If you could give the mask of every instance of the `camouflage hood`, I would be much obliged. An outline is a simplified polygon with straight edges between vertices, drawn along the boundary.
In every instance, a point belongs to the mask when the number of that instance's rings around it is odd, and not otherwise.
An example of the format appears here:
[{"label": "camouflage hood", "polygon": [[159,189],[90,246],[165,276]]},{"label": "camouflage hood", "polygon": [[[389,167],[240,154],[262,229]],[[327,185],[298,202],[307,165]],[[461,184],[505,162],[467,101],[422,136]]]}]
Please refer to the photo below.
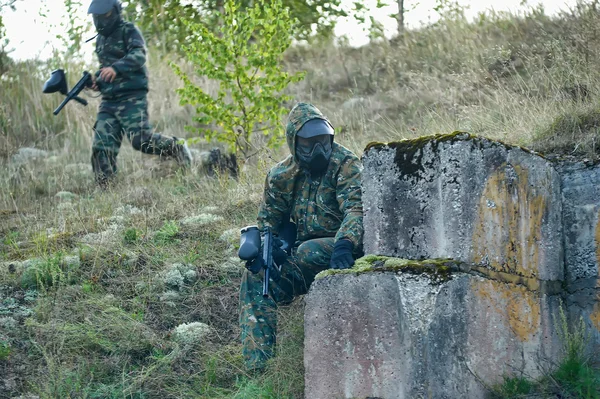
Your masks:
[{"label": "camouflage hood", "polygon": [[286,129],[286,140],[292,156],[295,162],[297,162],[295,151],[296,135],[305,123],[313,119],[321,119],[329,121],[318,108],[311,104],[307,103],[297,103],[292,109],[289,114]]}]

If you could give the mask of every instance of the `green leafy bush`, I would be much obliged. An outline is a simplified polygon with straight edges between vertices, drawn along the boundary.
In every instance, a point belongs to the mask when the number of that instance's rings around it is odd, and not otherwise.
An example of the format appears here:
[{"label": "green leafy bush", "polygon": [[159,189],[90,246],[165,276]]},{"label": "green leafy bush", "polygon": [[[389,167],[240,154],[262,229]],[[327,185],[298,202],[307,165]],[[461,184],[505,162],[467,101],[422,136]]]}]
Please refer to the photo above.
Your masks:
[{"label": "green leafy bush", "polygon": [[221,142],[246,159],[257,151],[251,141],[253,134],[260,132],[268,137],[267,146],[274,147],[283,142],[284,133],[280,121],[287,111],[283,104],[291,98],[281,93],[287,86],[303,79],[304,73],[289,74],[282,69],[283,52],[291,45],[295,23],[280,0],[270,1],[262,0],[256,1],[253,7],[242,10],[233,0],[226,0],[221,17],[224,23],[220,33],[214,32],[201,22],[186,21],[194,38],[189,46],[184,46],[185,53],[198,75],[217,82],[219,86],[216,95],[212,95],[200,86],[178,66],[173,64],[174,69],[184,82],[184,87],[177,90],[182,104],[190,104],[196,107],[196,127],[187,127],[209,139]]}]

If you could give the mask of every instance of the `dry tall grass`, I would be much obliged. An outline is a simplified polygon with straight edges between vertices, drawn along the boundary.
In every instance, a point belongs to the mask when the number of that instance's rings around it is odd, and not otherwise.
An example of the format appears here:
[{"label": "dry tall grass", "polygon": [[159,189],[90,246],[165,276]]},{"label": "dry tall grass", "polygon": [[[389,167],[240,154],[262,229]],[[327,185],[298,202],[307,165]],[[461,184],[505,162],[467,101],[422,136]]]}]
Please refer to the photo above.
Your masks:
[{"label": "dry tall grass", "polygon": [[[225,177],[211,179],[198,173],[181,174],[172,164],[134,152],[126,141],[119,156],[120,181],[111,192],[96,191],[89,166],[92,131],[98,99],[91,98],[89,107],[69,103],[57,118],[51,114],[60,101],[59,95],[42,95],[41,86],[54,65],[31,62],[18,64],[0,78],[0,372],[0,396],[34,393],[43,398],[202,398],[302,397],[302,329],[298,310],[282,310],[280,355],[265,376],[255,378],[242,371],[237,326],[237,292],[242,266],[235,261],[237,230],[254,221],[266,169],[285,154],[285,148],[269,153],[242,173],[239,182]],[[331,118],[338,131],[338,140],[359,154],[369,141],[388,141],[459,129],[543,151],[596,157],[599,120],[596,105],[599,99],[600,17],[594,5],[583,7],[554,20],[535,10],[520,16],[500,14],[488,15],[473,24],[456,17],[393,41],[382,41],[357,49],[331,43],[291,48],[285,59],[290,70],[307,70],[306,80],[288,89],[297,101],[311,101]],[[165,60],[182,61],[168,55],[163,58],[151,50],[150,114],[157,131],[185,137],[184,126],[190,123],[194,110],[179,105],[175,90],[181,84]],[[194,347],[185,347],[173,337],[176,325],[200,321],[210,326],[212,333]],[[49,152],[35,161],[20,162],[13,158],[24,145]],[[69,80],[73,85],[85,65],[67,64]],[[176,262],[195,272],[196,278],[188,281],[173,266]],[[195,148],[208,148],[214,144],[199,142]]]}]

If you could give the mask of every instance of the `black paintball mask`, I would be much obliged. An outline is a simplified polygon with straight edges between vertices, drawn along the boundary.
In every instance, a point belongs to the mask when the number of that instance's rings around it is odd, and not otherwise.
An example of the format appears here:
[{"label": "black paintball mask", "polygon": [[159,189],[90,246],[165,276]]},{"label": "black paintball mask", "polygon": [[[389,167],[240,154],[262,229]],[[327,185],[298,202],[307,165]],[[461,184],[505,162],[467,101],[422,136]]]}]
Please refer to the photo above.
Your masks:
[{"label": "black paintball mask", "polygon": [[305,123],[296,135],[295,154],[300,166],[314,175],[318,175],[324,172],[327,168],[332,152],[332,147],[334,130],[327,120],[319,119],[314,119]]},{"label": "black paintball mask", "polygon": [[94,25],[98,33],[99,34],[106,37],[111,35],[115,31],[121,20],[121,4],[119,0],[93,0],[88,10],[88,14],[92,14]]}]

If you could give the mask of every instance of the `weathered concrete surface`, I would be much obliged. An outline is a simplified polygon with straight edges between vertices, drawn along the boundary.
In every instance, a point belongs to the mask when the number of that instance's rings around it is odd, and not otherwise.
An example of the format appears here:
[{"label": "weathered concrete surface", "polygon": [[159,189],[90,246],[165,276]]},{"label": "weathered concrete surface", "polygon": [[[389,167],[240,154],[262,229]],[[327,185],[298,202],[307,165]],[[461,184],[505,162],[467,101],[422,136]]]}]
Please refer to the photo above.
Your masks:
[{"label": "weathered concrete surface", "polygon": [[598,223],[600,211],[600,166],[588,167],[581,163],[561,166],[560,170],[562,185],[563,213],[564,223],[566,277],[569,282],[581,279],[596,279],[600,277],[598,265],[600,257],[600,224]]},{"label": "weathered concrete surface", "polygon": [[543,158],[517,147],[512,147],[464,133],[451,134],[372,146],[366,150],[363,159],[363,195],[365,235],[364,243],[365,253],[369,253],[413,259],[445,257],[484,265],[493,270],[543,280],[560,280],[564,278],[563,266],[560,179],[552,164]]},{"label": "weathered concrete surface", "polygon": [[578,326],[581,318],[586,326],[586,330],[589,334],[588,351],[592,354],[596,354],[600,353],[600,289],[597,285],[597,281],[593,281],[587,280],[579,280],[578,283],[569,285],[566,297],[567,313],[571,326]]},{"label": "weathered concrete surface", "polygon": [[306,298],[305,319],[305,365],[306,397],[311,399],[356,398],[483,398],[487,390],[478,380],[490,384],[499,382],[504,374],[522,370],[532,377],[542,374],[538,367],[541,358],[556,360],[558,344],[550,315],[557,311],[558,297],[536,293],[521,286],[503,283],[464,273],[455,273],[449,281],[433,284],[429,276],[389,272],[335,275],[316,280]]},{"label": "weathered concrete surface", "polygon": [[565,266],[567,285],[567,300],[568,314],[573,326],[582,316],[592,337],[590,350],[600,350],[600,204],[600,165],[587,165],[582,162],[572,162],[556,165],[561,176],[564,228]]},{"label": "weathered concrete surface", "polygon": [[[484,398],[487,386],[501,381],[503,374],[516,375],[522,372],[531,379],[542,374],[538,367],[557,363],[562,346],[557,327],[560,300],[564,298],[571,327],[582,317],[591,333],[591,350],[598,349],[600,341],[600,166],[554,164],[530,151],[462,133],[368,146],[363,157],[364,250],[375,263],[316,280],[305,300],[305,340],[306,398]],[[401,259],[453,258],[460,266],[436,275],[418,265],[411,273]],[[393,257],[393,268],[370,267],[381,261],[381,255]]]}]

